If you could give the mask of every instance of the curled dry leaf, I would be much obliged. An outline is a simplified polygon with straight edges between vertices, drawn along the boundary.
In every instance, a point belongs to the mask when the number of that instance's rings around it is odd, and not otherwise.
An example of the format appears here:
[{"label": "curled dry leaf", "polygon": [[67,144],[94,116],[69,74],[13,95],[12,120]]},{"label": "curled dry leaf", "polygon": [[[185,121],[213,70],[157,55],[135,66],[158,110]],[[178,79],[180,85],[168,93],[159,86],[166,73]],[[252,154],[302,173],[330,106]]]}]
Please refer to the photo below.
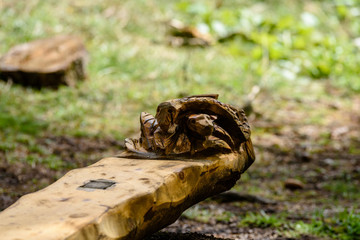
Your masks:
[{"label": "curled dry leaf", "polygon": [[213,39],[212,38],[209,34],[201,32],[198,28],[184,25],[181,21],[174,19],[169,22],[168,27],[169,25],[169,30],[168,32],[169,36],[168,41],[171,46],[176,46],[174,47],[183,46],[208,46],[212,44],[213,43]]}]

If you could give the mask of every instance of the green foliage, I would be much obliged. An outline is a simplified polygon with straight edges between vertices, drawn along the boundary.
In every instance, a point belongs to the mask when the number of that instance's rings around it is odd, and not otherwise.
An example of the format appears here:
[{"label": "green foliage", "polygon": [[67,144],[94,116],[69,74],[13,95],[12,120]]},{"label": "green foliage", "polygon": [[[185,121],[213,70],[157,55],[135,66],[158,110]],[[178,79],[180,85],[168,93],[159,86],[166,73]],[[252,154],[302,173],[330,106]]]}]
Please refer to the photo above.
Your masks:
[{"label": "green foliage", "polygon": [[314,3],[306,2],[302,4],[296,1],[290,1],[285,3],[281,1],[264,1],[253,3],[242,1],[237,1],[232,4],[224,4],[220,7],[214,5],[210,2],[198,1],[194,3],[190,1],[183,1],[177,4],[177,10],[183,13],[178,15],[181,19],[205,32],[212,34],[227,48],[225,51],[242,61],[245,68],[260,77],[264,74],[270,75],[274,79],[285,81],[303,81],[307,79],[330,79],[334,85],[342,86],[354,91],[360,92],[360,82],[356,79],[359,73],[360,55],[360,38],[354,39],[360,30],[360,25],[357,19],[360,14],[360,3],[356,1],[339,1],[335,3],[331,1],[321,1]]}]

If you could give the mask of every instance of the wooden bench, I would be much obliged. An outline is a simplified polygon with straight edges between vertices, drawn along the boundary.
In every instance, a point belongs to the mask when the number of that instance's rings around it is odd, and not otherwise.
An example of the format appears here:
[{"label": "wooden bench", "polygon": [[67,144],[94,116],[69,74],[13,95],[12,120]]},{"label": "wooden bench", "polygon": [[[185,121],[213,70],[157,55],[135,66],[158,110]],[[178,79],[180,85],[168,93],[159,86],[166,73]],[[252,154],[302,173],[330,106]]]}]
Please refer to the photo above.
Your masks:
[{"label": "wooden bench", "polygon": [[[136,141],[127,139],[127,143],[136,143],[128,145],[128,149],[117,157],[105,158],[94,164],[84,168],[72,170],[56,182],[42,190],[24,196],[11,206],[0,213],[0,239],[14,240],[23,239],[29,240],[76,239],[128,239],[135,240],[140,239],[161,229],[174,222],[184,210],[208,197],[230,189],[254,160],[253,151],[250,138],[241,142],[236,151],[229,152],[222,142],[217,145],[210,145],[209,149],[205,146],[201,151],[210,152],[214,148],[221,152],[210,155],[194,151],[191,145],[189,158],[184,158],[187,153],[175,154],[169,150],[188,149],[179,147],[167,148],[168,154],[164,154],[154,145],[150,145],[155,149],[145,149],[151,141],[145,142],[145,138],[146,124],[142,126],[141,138]],[[158,114],[155,123],[162,123]],[[208,137],[201,140],[208,144]],[[159,136],[167,136],[161,131]],[[181,136],[182,141],[187,136]]]}]

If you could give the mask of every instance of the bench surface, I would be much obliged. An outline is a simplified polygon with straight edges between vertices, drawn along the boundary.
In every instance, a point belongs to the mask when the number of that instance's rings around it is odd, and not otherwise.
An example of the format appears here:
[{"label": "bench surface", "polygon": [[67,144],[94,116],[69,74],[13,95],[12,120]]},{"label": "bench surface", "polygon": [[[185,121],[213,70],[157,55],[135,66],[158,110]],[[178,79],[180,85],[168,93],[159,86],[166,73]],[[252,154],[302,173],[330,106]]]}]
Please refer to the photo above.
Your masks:
[{"label": "bench surface", "polygon": [[23,196],[15,203],[0,214],[0,225],[1,239],[13,240],[18,239],[36,240],[75,239],[140,239],[174,222],[184,210],[196,203],[210,196],[230,189],[240,177],[247,159],[229,154],[213,160],[158,160],[115,158],[105,158],[94,164],[84,168],[73,170],[51,185],[37,192]]}]

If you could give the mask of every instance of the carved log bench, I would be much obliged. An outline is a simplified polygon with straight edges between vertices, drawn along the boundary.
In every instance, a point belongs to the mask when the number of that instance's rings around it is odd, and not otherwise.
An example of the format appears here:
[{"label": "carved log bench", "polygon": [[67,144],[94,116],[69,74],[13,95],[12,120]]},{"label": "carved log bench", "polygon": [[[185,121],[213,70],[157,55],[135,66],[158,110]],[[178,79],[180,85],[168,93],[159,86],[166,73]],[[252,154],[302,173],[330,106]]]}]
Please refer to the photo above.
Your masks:
[{"label": "carved log bench", "polygon": [[[87,167],[73,170],[53,184],[42,190],[24,196],[0,214],[0,227],[1,239],[32,239],[36,240],[67,239],[126,239],[137,240],[157,231],[174,222],[187,208],[208,197],[230,189],[254,160],[254,156],[249,133],[242,141],[232,140],[224,133],[215,134],[224,127],[222,121],[232,125],[223,119],[223,115],[211,118],[204,118],[203,114],[210,114],[208,107],[206,111],[196,108],[198,113],[183,114],[176,107],[172,109],[174,102],[169,101],[159,105],[157,116],[153,118],[146,114],[141,117],[142,131],[140,139],[126,139],[127,150],[116,157],[107,158]],[[186,130],[179,116],[184,117],[188,125],[204,124],[192,130],[207,136],[192,136],[190,130]],[[216,99],[209,97],[194,97],[180,100],[182,104],[200,100],[215,103]],[[247,118],[239,116],[238,122],[242,127]],[[212,130],[198,130],[212,124]],[[216,109],[212,109],[212,114],[218,114]],[[232,131],[230,138],[236,132]],[[168,118],[169,112],[173,116]],[[171,141],[167,141],[170,135]]]}]

